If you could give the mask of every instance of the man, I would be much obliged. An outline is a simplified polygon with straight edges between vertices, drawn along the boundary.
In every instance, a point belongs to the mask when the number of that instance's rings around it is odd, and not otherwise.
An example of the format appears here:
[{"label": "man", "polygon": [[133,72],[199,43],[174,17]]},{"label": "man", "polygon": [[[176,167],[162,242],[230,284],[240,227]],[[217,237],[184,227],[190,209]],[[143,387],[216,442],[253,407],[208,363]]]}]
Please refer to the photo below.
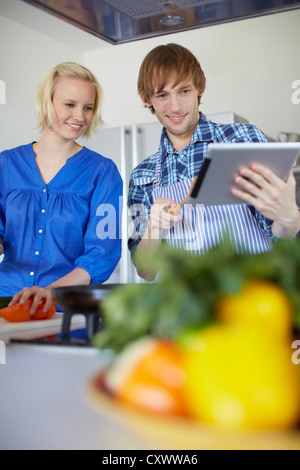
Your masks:
[{"label": "man", "polygon": [[144,59],[139,73],[138,90],[144,105],[154,113],[163,126],[160,146],[158,152],[145,160],[133,170],[130,181],[128,204],[133,218],[135,230],[130,236],[128,244],[139,275],[147,280],[153,280],[157,273],[143,271],[139,263],[139,256],[144,252],[153,252],[165,237],[171,245],[180,246],[197,253],[202,253],[209,250],[221,241],[225,233],[228,233],[235,248],[241,252],[259,253],[271,249],[273,243],[277,238],[294,237],[300,230],[300,216],[296,203],[296,184],[292,172],[285,183],[268,169],[259,165],[254,165],[250,168],[243,168],[235,179],[236,186],[231,192],[243,200],[245,204],[191,207],[184,207],[179,214],[175,209],[188,193],[193,180],[197,176],[204,160],[209,142],[267,142],[262,132],[253,125],[239,124],[217,124],[210,121],[199,109],[200,101],[205,89],[206,79],[199,63],[192,53],[184,47],[174,44],[169,44],[154,48]]}]

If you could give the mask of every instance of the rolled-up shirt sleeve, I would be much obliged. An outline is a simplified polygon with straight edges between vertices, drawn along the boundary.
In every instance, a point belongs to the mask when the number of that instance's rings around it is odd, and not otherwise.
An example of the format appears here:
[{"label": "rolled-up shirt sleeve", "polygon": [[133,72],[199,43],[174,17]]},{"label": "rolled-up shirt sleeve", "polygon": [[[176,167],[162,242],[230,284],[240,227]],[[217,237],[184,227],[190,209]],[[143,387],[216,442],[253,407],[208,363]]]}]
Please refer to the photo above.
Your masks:
[{"label": "rolled-up shirt sleeve", "polygon": [[102,177],[98,180],[92,195],[90,202],[90,214],[84,237],[84,252],[75,262],[75,268],[81,268],[88,272],[91,277],[91,284],[100,284],[106,281],[110,276],[116,267],[121,257],[121,224],[123,200],[123,185],[122,180],[115,164],[111,161]]}]

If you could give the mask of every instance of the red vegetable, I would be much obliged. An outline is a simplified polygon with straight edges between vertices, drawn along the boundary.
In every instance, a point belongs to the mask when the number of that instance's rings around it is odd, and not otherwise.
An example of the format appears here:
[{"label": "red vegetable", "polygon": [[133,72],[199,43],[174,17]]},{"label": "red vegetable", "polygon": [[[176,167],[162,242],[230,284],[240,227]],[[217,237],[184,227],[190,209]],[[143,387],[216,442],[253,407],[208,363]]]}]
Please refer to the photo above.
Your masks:
[{"label": "red vegetable", "polygon": [[1,309],[0,310],[0,317],[4,318],[6,321],[15,323],[16,322],[24,322],[30,320],[39,320],[50,319],[55,315],[56,311],[56,307],[54,301],[53,302],[50,308],[47,312],[44,312],[44,300],[40,303],[36,311],[33,315],[30,315],[30,311],[32,303],[32,300],[28,300],[25,304],[17,304]]}]

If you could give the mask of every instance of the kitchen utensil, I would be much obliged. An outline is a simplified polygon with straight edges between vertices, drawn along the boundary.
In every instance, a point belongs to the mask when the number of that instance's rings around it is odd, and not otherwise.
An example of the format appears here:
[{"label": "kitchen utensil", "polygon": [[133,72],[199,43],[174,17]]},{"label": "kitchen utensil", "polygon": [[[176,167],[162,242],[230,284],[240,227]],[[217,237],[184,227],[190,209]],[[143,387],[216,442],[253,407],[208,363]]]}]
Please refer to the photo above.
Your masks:
[{"label": "kitchen utensil", "polygon": [[197,180],[198,176],[193,179],[190,189],[186,197],[179,203],[175,206],[169,209],[169,213],[173,215],[174,215],[178,214],[184,205],[188,200],[190,197],[192,193]]},{"label": "kitchen utensil", "polygon": [[70,325],[72,316],[76,314],[83,314],[86,318],[86,327],[87,341],[90,342],[96,332],[100,330],[102,326],[101,323],[100,304],[101,300],[108,295],[111,290],[119,286],[119,284],[105,284],[101,285],[75,286],[55,288],[52,291],[56,303],[62,310],[64,312],[61,332],[63,337],[66,337],[70,331]]}]

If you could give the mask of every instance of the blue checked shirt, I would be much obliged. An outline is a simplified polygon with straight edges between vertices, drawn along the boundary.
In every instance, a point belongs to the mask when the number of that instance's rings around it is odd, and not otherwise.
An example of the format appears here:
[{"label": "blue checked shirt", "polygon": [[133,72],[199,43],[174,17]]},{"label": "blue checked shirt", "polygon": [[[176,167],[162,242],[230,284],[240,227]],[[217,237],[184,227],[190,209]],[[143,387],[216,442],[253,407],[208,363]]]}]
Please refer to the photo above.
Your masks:
[{"label": "blue checked shirt", "polygon": [[[133,236],[129,234],[128,247],[133,255],[135,250],[143,235],[146,223],[149,217],[151,207],[154,203],[152,193],[156,183],[163,187],[197,176],[203,163],[208,147],[208,143],[214,143],[229,142],[233,143],[250,142],[267,142],[267,139],[261,131],[253,125],[237,123],[231,124],[225,124],[215,123],[209,120],[205,115],[201,113],[201,117],[188,146],[179,153],[175,150],[166,135],[165,128],[162,132],[160,146],[157,153],[151,156],[145,160],[134,169],[131,175],[129,186],[128,206],[131,211],[134,227]],[[266,218],[257,210],[253,206],[249,206],[252,213],[265,232],[268,238],[275,242],[276,238],[271,231],[272,221]],[[157,158],[160,158],[161,164],[161,172],[159,181],[155,182]],[[138,210],[132,210],[132,207],[142,207],[146,209],[146,212],[142,218]],[[144,224],[139,221],[144,219]]]}]

